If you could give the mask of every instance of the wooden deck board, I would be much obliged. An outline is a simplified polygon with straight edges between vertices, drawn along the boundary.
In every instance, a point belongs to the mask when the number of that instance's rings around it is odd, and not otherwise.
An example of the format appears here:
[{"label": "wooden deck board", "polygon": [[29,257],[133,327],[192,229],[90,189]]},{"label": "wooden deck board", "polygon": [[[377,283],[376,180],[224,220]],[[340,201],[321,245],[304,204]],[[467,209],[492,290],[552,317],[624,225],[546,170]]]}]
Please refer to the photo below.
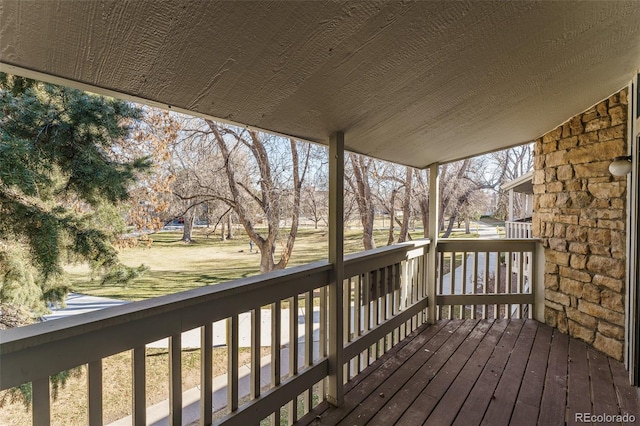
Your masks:
[{"label": "wooden deck board", "polygon": [[480,344],[457,377],[429,416],[429,420],[431,424],[441,425],[449,425],[453,423],[458,412],[464,403],[481,373],[489,358],[498,345],[500,339],[504,334],[506,328],[509,322],[505,320],[495,322]]},{"label": "wooden deck board", "polygon": [[423,327],[405,343],[395,348],[354,379],[345,397],[345,404],[339,408],[317,407],[302,424],[333,425],[414,425],[541,424],[550,425],[575,424],[575,413],[606,414],[632,414],[640,420],[640,389],[629,386],[627,373],[621,363],[609,358],[583,343],[533,320],[500,320],[496,321],[454,320],[439,322],[437,326]]},{"label": "wooden deck board", "polygon": [[567,367],[569,339],[568,335],[560,333],[557,329],[553,330],[552,343],[549,355],[547,370],[544,386],[538,422],[545,425],[561,422],[565,419],[567,382]]},{"label": "wooden deck board", "polygon": [[496,387],[503,373],[510,354],[522,330],[523,322],[519,321],[511,321],[492,355],[489,359],[480,376],[456,417],[453,424],[457,426],[475,425],[480,424],[486,410],[489,405]]}]

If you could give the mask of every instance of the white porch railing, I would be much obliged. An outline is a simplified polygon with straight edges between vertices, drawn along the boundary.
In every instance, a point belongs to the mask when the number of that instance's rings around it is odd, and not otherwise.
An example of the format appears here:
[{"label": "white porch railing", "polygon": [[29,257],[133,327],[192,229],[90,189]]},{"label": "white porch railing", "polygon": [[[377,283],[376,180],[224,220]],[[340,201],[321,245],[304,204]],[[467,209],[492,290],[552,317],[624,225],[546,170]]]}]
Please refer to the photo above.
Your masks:
[{"label": "white porch railing", "polygon": [[505,228],[506,238],[511,239],[524,239],[533,238],[532,227],[532,222],[527,222],[505,221]]},{"label": "white porch railing", "polygon": [[[228,413],[216,422],[243,425],[263,423],[279,426],[282,420],[292,424],[324,399],[324,383],[329,373],[327,352],[329,315],[343,315],[343,353],[345,383],[426,321],[428,286],[437,284],[437,310],[440,318],[458,316],[466,318],[531,315],[533,302],[532,283],[519,278],[512,285],[492,291],[491,280],[484,265],[504,253],[533,251],[534,241],[480,240],[442,240],[439,245],[441,272],[445,269],[448,257],[452,263],[448,292],[444,273],[435,281],[435,271],[427,271],[428,239],[346,256],[344,264],[343,301],[339,310],[327,305],[332,266],[325,262],[316,263],[86,314],[0,332],[0,390],[32,382],[33,400],[33,425],[50,424],[49,376],[80,365],[87,365],[88,424],[99,425],[103,422],[103,394],[102,359],[125,350],[132,350],[133,424],[146,424],[145,379],[145,344],[169,337],[169,387],[170,424],[182,424],[181,359],[181,333],[198,327],[201,333],[200,423],[212,424],[212,322],[227,320],[228,373],[226,409]],[[239,396],[239,316],[247,312],[251,314],[251,395],[243,405]],[[271,348],[270,377],[261,377],[261,311],[271,309]],[[314,342],[314,310],[319,308],[319,342]],[[289,342],[283,341],[281,321],[289,321]],[[287,373],[282,369],[283,355],[288,357]],[[456,275],[458,268],[466,269],[459,280]],[[299,323],[304,323],[304,333],[298,334]],[[464,261],[457,267],[458,252]],[[507,264],[506,276],[513,277]],[[514,310],[497,306],[517,306]],[[480,253],[487,253],[483,262]]]}]

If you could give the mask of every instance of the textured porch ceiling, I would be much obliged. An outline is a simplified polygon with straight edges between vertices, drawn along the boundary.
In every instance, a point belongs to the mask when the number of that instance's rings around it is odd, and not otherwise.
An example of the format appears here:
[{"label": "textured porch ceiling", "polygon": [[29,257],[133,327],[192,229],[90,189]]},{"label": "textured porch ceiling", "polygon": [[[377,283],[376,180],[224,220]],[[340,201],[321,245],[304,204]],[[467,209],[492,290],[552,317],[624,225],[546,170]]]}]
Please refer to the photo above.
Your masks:
[{"label": "textured porch ceiling", "polygon": [[343,130],[348,150],[400,163],[421,167],[528,142],[626,85],[640,64],[640,2],[520,2],[488,1],[430,2],[426,1],[360,2],[311,1],[200,2],[140,0],[134,1],[26,1],[0,0],[0,60],[3,70],[34,76],[44,72],[44,78],[106,93],[119,93],[130,99],[142,100],[326,144],[331,132]]}]

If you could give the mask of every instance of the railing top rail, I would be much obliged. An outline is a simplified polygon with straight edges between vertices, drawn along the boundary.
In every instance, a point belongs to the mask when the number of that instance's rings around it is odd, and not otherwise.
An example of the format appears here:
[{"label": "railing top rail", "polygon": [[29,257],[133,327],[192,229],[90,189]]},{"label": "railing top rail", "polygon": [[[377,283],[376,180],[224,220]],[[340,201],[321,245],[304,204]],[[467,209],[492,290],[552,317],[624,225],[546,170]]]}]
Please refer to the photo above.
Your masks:
[{"label": "railing top rail", "polygon": [[447,239],[438,239],[438,251],[474,252],[509,251],[534,251],[536,244],[539,240],[530,238],[522,238],[514,239],[510,238],[488,239]]},{"label": "railing top rail", "polygon": [[424,238],[394,245],[377,248],[373,250],[352,254],[345,256],[344,266],[345,272],[344,277],[350,277],[399,262],[404,259],[409,252],[416,249],[426,247],[430,245],[430,239]]}]

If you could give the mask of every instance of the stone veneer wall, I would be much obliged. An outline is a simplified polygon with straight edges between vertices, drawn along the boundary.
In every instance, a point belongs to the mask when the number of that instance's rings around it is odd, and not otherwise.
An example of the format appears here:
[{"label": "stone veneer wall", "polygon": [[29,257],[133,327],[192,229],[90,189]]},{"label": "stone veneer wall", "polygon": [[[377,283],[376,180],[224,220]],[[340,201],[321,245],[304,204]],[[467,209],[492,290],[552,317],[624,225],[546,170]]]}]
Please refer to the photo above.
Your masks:
[{"label": "stone veneer wall", "polygon": [[592,345],[597,349],[619,360],[623,359],[624,344],[626,251],[626,178],[612,176],[607,169],[613,157],[627,154],[627,92],[625,88],[535,141],[534,179],[534,195],[533,235],[540,238],[545,249],[545,323]]}]

